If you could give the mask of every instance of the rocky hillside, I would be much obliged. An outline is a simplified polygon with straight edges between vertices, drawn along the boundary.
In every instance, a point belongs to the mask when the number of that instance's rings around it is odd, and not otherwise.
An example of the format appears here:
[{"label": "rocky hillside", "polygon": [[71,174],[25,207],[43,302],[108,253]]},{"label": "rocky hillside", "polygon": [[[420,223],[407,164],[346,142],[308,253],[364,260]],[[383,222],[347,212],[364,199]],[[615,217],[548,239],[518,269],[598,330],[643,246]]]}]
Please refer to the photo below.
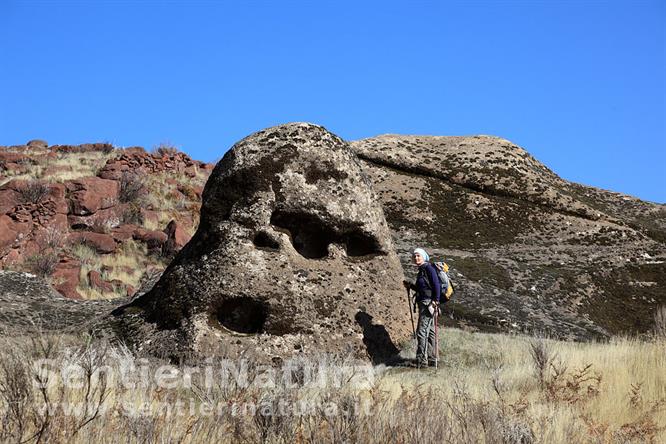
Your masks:
[{"label": "rocky hillside", "polygon": [[[432,137],[387,135],[348,143],[381,204],[405,275],[414,276],[409,253],[414,246],[422,246],[450,264],[457,291],[447,310],[451,322],[488,330],[541,330],[566,338],[581,339],[650,330],[657,307],[666,303],[666,206],[565,181],[512,142],[494,137]],[[51,146],[41,141],[32,141],[24,146],[0,147],[0,267],[28,271],[47,277],[59,292],[73,299],[128,298],[147,276],[155,279],[198,228],[202,188],[213,168],[165,146],[150,154],[141,148],[118,149],[110,145]],[[305,180],[308,184],[335,167],[312,164]],[[263,248],[275,248],[275,238],[260,236],[254,240]],[[278,232],[294,218],[277,218],[269,222]],[[308,277],[297,273],[293,281],[308,286]],[[230,187],[223,196],[241,196]]]},{"label": "rocky hillside", "polygon": [[22,146],[0,147],[0,267],[26,271],[48,278],[61,294],[74,299],[93,299],[131,296],[146,273],[163,270],[170,259],[189,239],[198,225],[201,191],[213,166],[196,161],[168,146],[160,146],[152,154],[139,147],[120,149],[104,143],[73,146],[56,145],[51,147],[45,141],[33,140]]},{"label": "rocky hillside", "polygon": [[653,315],[659,305],[666,303],[666,206],[642,201],[633,197],[566,182],[518,146],[501,138],[485,136],[463,137],[428,137],[388,135],[351,142],[380,198],[406,272],[410,274],[409,249],[421,244],[451,264],[458,291],[448,310],[454,319],[486,329],[542,330],[568,338],[585,338],[649,330],[654,322]]}]

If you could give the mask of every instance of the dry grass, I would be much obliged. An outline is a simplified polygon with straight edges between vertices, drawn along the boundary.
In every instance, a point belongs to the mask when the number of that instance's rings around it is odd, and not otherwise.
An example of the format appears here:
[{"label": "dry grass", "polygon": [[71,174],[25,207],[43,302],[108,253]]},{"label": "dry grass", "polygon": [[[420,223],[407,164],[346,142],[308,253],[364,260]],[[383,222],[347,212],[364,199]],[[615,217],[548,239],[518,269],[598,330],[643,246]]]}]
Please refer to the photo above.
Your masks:
[{"label": "dry grass", "polygon": [[[163,258],[148,254],[146,246],[133,240],[126,240],[117,251],[111,254],[100,255],[85,244],[77,244],[72,246],[71,253],[81,261],[80,284],[77,289],[84,299],[109,299],[126,296],[125,290],[120,287],[114,288],[114,293],[102,293],[98,288],[91,288],[88,284],[88,273],[92,270],[100,272],[102,279],[109,282],[114,280],[118,280],[137,289],[140,283],[144,271],[150,269],[164,269],[167,264]],[[112,270],[104,269],[110,266]]]},{"label": "dry grass", "polygon": [[[80,338],[35,335],[30,338],[5,339],[0,351],[0,440],[18,442],[310,442],[429,442],[480,443],[592,443],[665,442],[666,361],[663,338],[644,342],[632,339],[618,339],[605,344],[583,344],[548,341],[544,349],[552,365],[539,379],[532,360],[533,338],[480,334],[448,329],[442,334],[444,358],[440,369],[419,370],[374,368],[374,378],[356,385],[322,388],[241,385],[215,378],[212,385],[205,386],[204,371],[192,373],[191,385],[172,388],[159,387],[153,379],[130,389],[108,376],[115,370],[142,367],[151,375],[166,361],[138,358],[121,346],[110,346],[103,341]],[[48,357],[50,370],[76,363],[82,370],[78,389],[56,383],[42,390],[34,382],[44,381],[46,375],[30,365],[33,360]],[[297,370],[309,362],[322,362],[338,368],[353,363],[348,357],[318,355],[293,361]],[[181,376],[192,366],[219,362],[223,355],[172,367]],[[287,407],[286,414],[280,414],[279,403],[294,407],[303,402],[316,406],[296,414]],[[78,414],[66,414],[59,406],[80,406]],[[263,370],[249,362],[250,381]],[[205,406],[216,406],[207,414],[201,413]],[[179,402],[185,409],[174,409]],[[39,408],[47,404],[52,410]]]},{"label": "dry grass", "polygon": [[577,343],[495,334],[473,334],[454,329],[447,329],[441,336],[441,366],[439,370],[424,371],[415,378],[413,373],[396,372],[382,381],[389,390],[397,391],[417,389],[421,384],[434,385],[448,397],[455,397],[456,385],[451,383],[456,380],[465,387],[466,394],[476,402],[498,402],[510,410],[523,409],[525,421],[530,428],[549,438],[538,442],[624,442],[622,437],[630,433],[645,434],[642,438],[659,437],[666,440],[666,417],[666,342],[662,339],[643,341],[637,339],[617,338],[607,343]]},{"label": "dry grass", "polygon": [[653,330],[655,335],[662,338],[666,338],[666,305],[661,305],[656,311],[654,315],[654,320],[655,322]]},{"label": "dry grass", "polygon": [[[26,165],[27,169],[21,173],[5,172],[4,176],[0,181],[0,185],[14,179],[20,179],[31,180],[38,179],[47,182],[63,182],[84,177],[95,176],[100,168],[104,166],[109,159],[116,157],[117,153],[113,152],[106,153],[99,151],[84,153],[58,153],[56,157],[52,158],[45,158],[38,164],[30,164]],[[33,152],[33,155],[41,154],[45,151]]]},{"label": "dry grass", "polygon": [[[194,222],[193,226],[187,228],[188,234],[193,235],[199,222],[200,203],[193,191],[194,186],[203,186],[208,177],[202,174],[192,178],[185,175],[165,173],[151,175],[146,177],[145,185],[150,191],[143,199],[144,207],[148,208],[157,213],[157,220],[145,220],[142,225],[148,230],[163,230],[170,221],[178,218],[184,212],[189,212]],[[185,190],[185,196],[181,193],[174,195],[179,186]],[[169,179],[176,182],[176,184],[168,183]]]}]

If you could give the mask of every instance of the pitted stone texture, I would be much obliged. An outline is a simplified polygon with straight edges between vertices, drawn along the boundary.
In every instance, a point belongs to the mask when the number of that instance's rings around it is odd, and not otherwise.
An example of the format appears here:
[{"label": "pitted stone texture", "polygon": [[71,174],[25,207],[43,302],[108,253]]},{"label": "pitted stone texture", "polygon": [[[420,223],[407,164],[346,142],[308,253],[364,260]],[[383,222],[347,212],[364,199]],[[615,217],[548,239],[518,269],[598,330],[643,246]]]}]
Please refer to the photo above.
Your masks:
[{"label": "pitted stone texture", "polygon": [[346,142],[319,126],[303,123],[292,123],[260,131],[237,143],[216,166],[204,190],[200,226],[194,237],[180,252],[153,289],[130,304],[115,311],[115,328],[129,341],[160,354],[204,353],[222,349],[235,356],[251,349],[265,360],[285,357],[308,350],[340,352],[349,351],[377,362],[387,359],[398,351],[394,345],[410,336],[409,316],[401,283],[403,275],[381,207]]}]

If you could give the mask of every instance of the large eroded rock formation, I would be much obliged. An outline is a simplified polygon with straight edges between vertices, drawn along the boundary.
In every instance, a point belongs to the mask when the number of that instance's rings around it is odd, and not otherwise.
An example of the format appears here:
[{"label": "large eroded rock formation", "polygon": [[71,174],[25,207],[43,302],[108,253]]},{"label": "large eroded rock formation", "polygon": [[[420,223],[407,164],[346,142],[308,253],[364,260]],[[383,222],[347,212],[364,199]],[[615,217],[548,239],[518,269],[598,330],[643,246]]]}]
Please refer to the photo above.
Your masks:
[{"label": "large eroded rock formation", "polygon": [[397,352],[395,343],[410,337],[409,317],[402,285],[403,274],[380,203],[347,143],[318,125],[293,123],[260,131],[238,142],[216,166],[204,189],[200,225],[195,235],[177,256],[151,291],[115,311],[115,330],[126,340],[155,353],[173,355],[222,351],[234,356],[251,349],[267,359],[284,357],[303,351],[350,351],[378,362],[389,358]]}]

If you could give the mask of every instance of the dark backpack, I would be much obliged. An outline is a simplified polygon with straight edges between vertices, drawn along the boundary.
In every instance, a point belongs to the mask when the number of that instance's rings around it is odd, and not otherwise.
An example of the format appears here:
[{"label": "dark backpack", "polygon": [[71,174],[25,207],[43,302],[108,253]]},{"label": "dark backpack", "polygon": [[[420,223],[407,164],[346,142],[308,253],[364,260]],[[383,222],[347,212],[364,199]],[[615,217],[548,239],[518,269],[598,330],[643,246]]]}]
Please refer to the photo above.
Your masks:
[{"label": "dark backpack", "polygon": [[[448,302],[451,298],[453,294],[454,290],[453,285],[447,273],[449,268],[445,262],[435,262],[433,263],[429,263],[430,266],[434,267],[437,273],[440,283],[440,291],[441,293],[440,302]],[[430,287],[430,281],[427,276],[424,276],[424,280],[427,286],[432,290]]]}]

